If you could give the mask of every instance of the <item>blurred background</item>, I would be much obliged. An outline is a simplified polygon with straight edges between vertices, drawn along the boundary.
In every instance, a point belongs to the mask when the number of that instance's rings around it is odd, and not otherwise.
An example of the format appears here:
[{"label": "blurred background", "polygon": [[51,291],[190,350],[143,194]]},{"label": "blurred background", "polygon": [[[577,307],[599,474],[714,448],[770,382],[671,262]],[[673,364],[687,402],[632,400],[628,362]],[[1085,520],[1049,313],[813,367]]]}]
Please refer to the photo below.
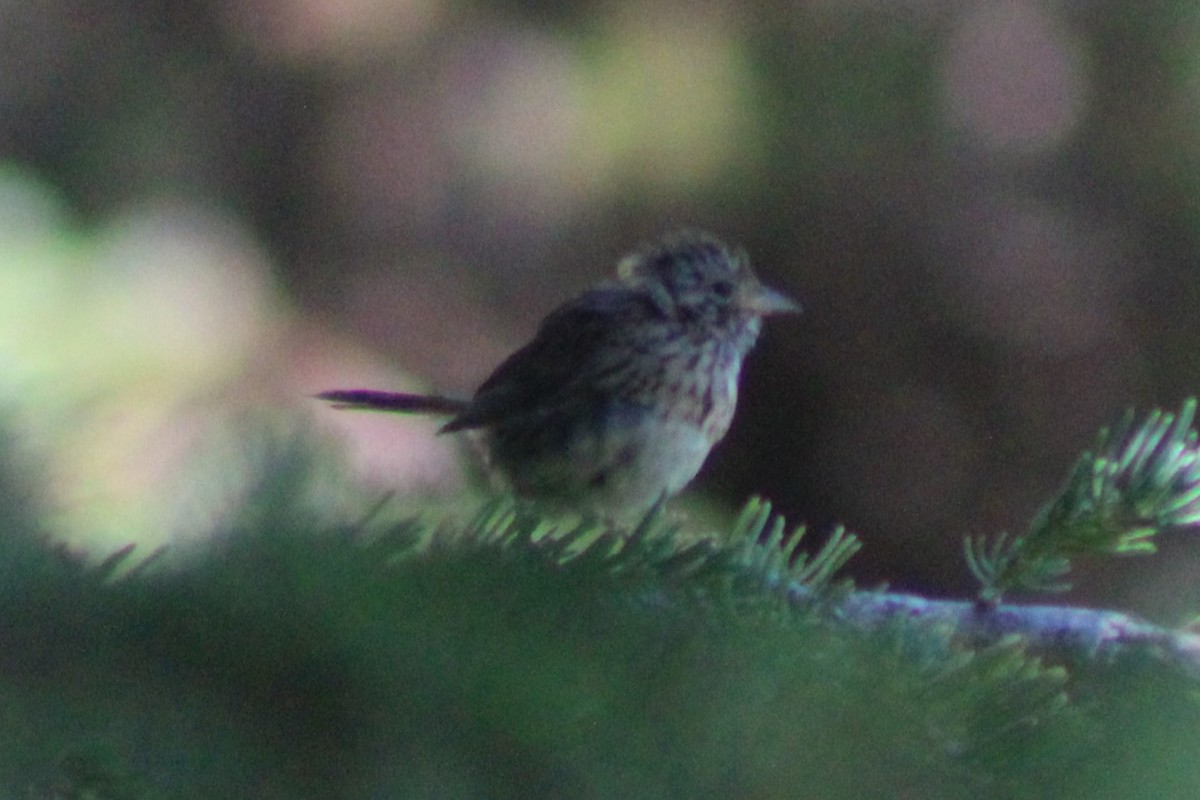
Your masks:
[{"label": "blurred background", "polygon": [[[1200,5],[1183,2],[1117,2],[766,0],[511,2],[428,0],[46,0],[0,5],[0,411],[42,469],[61,538],[101,552],[133,539],[152,546],[202,535],[243,490],[247,419],[293,431],[317,428],[342,445],[355,481],[416,496],[451,497],[468,479],[458,449],[425,420],[334,413],[306,399],[314,390],[361,386],[468,393],[562,301],[610,274],[623,251],[679,225],[703,227],[746,247],[764,280],[802,301],[806,315],[772,321],[746,372],[738,417],[691,492],[731,511],[756,492],[817,530],[842,521],[866,542],[848,571],[859,581],[952,596],[972,588],[960,554],[963,535],[1023,529],[1097,431],[1127,408],[1175,407],[1200,384]],[[1083,568],[1073,600],[1121,606],[1173,623],[1200,607],[1200,545],[1182,534],[1162,539],[1165,556]]]}]

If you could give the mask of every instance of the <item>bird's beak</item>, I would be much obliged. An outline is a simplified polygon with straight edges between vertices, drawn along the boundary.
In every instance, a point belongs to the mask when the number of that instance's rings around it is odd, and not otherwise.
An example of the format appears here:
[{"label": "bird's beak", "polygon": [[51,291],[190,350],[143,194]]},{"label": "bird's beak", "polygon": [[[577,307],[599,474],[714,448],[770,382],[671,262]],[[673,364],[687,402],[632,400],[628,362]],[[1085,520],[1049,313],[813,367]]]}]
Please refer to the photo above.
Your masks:
[{"label": "bird's beak", "polygon": [[756,314],[763,315],[782,313],[798,313],[803,310],[800,305],[783,294],[756,282],[746,287],[737,300],[738,307]]}]

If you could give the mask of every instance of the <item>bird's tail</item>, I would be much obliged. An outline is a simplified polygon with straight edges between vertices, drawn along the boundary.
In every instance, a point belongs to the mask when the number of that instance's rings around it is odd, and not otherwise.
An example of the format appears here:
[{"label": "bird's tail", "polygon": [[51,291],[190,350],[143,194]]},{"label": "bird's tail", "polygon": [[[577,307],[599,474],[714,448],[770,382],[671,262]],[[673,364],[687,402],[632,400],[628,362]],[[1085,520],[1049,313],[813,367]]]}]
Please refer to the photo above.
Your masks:
[{"label": "bird's tail", "polygon": [[447,415],[457,415],[468,407],[469,401],[437,395],[422,395],[359,389],[352,390],[333,390],[320,393],[315,398],[331,402],[337,409],[360,409],[404,413]]}]

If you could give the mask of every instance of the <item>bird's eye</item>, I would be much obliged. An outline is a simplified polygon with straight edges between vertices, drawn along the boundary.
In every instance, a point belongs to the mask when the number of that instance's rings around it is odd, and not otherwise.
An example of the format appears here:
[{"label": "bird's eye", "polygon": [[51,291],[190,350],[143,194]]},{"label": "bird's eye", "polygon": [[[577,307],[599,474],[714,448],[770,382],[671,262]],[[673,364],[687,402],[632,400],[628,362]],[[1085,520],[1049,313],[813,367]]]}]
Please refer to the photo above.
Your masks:
[{"label": "bird's eye", "polygon": [[728,281],[717,281],[712,286],[712,290],[715,295],[723,300],[727,300],[732,297],[734,290],[733,282]]}]

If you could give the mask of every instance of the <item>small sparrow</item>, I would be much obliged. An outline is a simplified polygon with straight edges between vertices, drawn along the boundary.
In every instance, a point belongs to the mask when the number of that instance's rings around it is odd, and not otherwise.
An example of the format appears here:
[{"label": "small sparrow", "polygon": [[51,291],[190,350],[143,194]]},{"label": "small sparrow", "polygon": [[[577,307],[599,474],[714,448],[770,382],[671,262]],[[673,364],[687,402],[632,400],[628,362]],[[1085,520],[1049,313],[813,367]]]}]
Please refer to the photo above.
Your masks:
[{"label": "small sparrow", "polygon": [[763,316],[800,311],[798,304],[758,282],[743,250],[733,250],[709,234],[684,230],[624,257],[618,264],[618,281],[596,286],[545,317],[532,340],[501,363],[470,399],[357,389],[327,391],[317,396],[342,408],[451,416],[440,432],[476,431],[481,437],[490,467],[519,495],[556,507],[633,520],[685,487],[696,475],[713,447],[726,434],[734,414],[743,359],[759,336]]}]

